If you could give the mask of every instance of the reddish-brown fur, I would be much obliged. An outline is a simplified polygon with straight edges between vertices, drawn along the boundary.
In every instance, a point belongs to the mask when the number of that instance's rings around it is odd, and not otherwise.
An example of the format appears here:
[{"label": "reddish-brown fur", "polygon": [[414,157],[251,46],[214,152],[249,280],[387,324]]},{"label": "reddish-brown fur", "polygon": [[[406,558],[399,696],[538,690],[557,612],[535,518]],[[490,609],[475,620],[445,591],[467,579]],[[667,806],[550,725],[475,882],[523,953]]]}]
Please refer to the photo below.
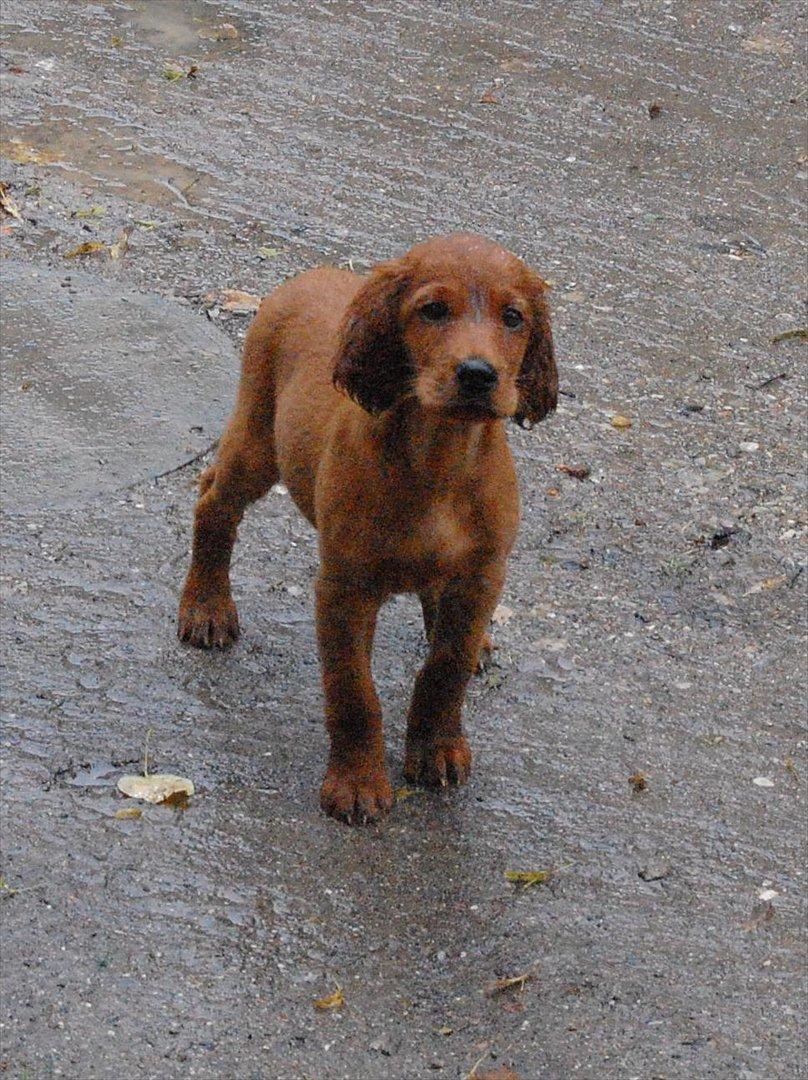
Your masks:
[{"label": "reddish-brown fur", "polygon": [[[536,423],[556,406],[557,378],[543,281],[515,256],[480,236],[458,234],[421,243],[401,259],[379,266],[367,278],[342,270],[320,267],[285,283],[264,300],[246,339],[238,400],[213,466],[202,477],[195,521],[193,556],[179,609],[179,638],[201,647],[230,645],[238,635],[238,619],[230,591],[229,564],[243,510],[282,478],[301,511],[318,530],[321,565],[316,587],[317,626],[331,751],[320,800],[325,812],[349,822],[372,820],[392,805],[393,797],[385,766],[380,706],[371,677],[371,651],[378,608],[391,593],[418,593],[431,649],[417,678],[408,717],[405,768],[407,779],[441,785],[466,782],[472,756],[460,725],[466,684],[488,642],[486,631],[501,590],[519,516],[517,485],[503,420]],[[479,377],[480,362],[494,387],[460,381]]]}]

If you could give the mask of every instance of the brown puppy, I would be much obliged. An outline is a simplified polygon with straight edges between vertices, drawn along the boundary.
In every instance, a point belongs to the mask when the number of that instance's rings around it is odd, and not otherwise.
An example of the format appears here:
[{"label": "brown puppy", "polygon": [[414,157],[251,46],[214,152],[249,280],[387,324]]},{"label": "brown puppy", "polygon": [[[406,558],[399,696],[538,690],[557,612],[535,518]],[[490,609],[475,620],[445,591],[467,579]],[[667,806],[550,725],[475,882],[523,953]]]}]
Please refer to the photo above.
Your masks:
[{"label": "brown puppy", "polygon": [[203,474],[196,512],[192,562],[180,603],[178,636],[194,645],[226,647],[240,632],[229,581],[230,556],[244,509],[282,477],[299,509],[318,530],[321,565],[316,587],[317,623],[331,751],[320,800],[325,812],[349,822],[368,822],[391,807],[393,796],[385,766],[380,706],[371,677],[371,652],[378,608],[391,593],[412,592],[420,597],[431,652],[416,681],[408,718],[405,772],[407,779],[437,785],[465,783],[472,759],[460,722],[466,684],[487,641],[486,629],[503,585],[506,560],[517,531],[520,504],[503,419],[533,424],[556,408],[557,376],[543,281],[514,255],[478,235],[459,234],[423,242],[402,258],[379,266],[367,278],[342,270],[320,267],[285,283],[264,300],[246,339],[238,400],[212,468]]}]

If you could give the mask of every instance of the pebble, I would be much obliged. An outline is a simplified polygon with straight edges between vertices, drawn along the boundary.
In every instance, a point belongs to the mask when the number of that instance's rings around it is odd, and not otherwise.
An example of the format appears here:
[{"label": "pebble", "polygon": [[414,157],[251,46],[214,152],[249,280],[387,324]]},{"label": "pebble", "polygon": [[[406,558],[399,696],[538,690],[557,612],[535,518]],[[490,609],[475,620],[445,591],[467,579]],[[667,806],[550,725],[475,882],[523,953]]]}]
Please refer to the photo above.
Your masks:
[{"label": "pebble", "polygon": [[653,862],[644,867],[639,870],[639,877],[645,881],[650,882],[663,879],[671,873],[671,868],[669,864],[658,862]]}]

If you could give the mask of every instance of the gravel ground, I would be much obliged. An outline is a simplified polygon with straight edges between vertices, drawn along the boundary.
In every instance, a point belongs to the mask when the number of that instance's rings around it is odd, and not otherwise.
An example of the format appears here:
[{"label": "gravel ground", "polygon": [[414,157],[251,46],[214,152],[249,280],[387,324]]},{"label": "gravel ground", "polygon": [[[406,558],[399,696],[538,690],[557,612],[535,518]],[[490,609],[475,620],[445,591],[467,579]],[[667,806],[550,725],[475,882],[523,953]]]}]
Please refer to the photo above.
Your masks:
[{"label": "gravel ground", "polygon": [[[563,399],[556,417],[530,433],[512,429],[525,512],[503,602],[495,666],[472,686],[466,715],[477,768],[468,788],[452,795],[412,794],[380,826],[352,831],[321,816],[316,799],[326,750],[313,624],[314,535],[283,493],[273,493],[245,519],[233,573],[244,637],[229,655],[198,655],[175,642],[174,615],[188,556],[195,479],[206,460],[176,450],[171,472],[133,460],[128,482],[60,500],[55,465],[45,499],[24,497],[25,455],[10,456],[20,499],[5,510],[3,575],[3,981],[0,1073],[15,1078],[483,1078],[796,1078],[805,1075],[806,637],[805,340],[778,336],[805,327],[805,6],[798,2],[409,2],[208,0],[3,0],[1,176],[23,219],[3,218],[2,257],[43,271],[86,274],[114,300],[137,290],[158,294],[239,345],[248,320],[203,297],[224,287],[262,294],[293,272],[326,261],[363,267],[443,230],[476,229],[513,248],[550,279]],[[423,648],[417,604],[404,597],[383,611],[375,661],[394,776],[401,775],[404,709]],[[151,805],[138,820],[118,820],[117,776],[140,769],[148,737],[151,768],[192,777],[198,790],[185,811]],[[107,390],[125,373],[128,395],[110,413],[141,430],[131,387],[155,388],[124,352],[110,348]],[[4,387],[3,411],[13,419],[50,362],[44,344],[25,381]],[[520,890],[504,872],[553,868],[550,881]],[[235,382],[236,349],[224,349],[211,383]],[[345,1005],[328,1011],[312,1006],[340,986]],[[128,250],[115,260],[107,250],[130,225]],[[495,981],[528,973],[525,983],[497,991]],[[558,471],[559,464],[590,469],[584,481]],[[104,336],[88,305],[88,342]],[[107,247],[64,262],[85,241]],[[32,308],[42,311],[44,290],[32,284]]]}]

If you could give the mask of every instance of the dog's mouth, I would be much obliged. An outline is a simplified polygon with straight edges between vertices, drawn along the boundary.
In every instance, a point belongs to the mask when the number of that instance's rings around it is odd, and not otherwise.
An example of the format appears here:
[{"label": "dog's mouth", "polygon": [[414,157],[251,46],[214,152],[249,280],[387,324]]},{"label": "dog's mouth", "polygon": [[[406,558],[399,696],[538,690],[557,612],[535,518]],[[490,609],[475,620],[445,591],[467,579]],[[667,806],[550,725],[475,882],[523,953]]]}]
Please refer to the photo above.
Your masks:
[{"label": "dog's mouth", "polygon": [[457,419],[474,420],[480,421],[501,418],[489,394],[485,394],[470,396],[465,394],[452,399],[445,411],[452,417]]}]

